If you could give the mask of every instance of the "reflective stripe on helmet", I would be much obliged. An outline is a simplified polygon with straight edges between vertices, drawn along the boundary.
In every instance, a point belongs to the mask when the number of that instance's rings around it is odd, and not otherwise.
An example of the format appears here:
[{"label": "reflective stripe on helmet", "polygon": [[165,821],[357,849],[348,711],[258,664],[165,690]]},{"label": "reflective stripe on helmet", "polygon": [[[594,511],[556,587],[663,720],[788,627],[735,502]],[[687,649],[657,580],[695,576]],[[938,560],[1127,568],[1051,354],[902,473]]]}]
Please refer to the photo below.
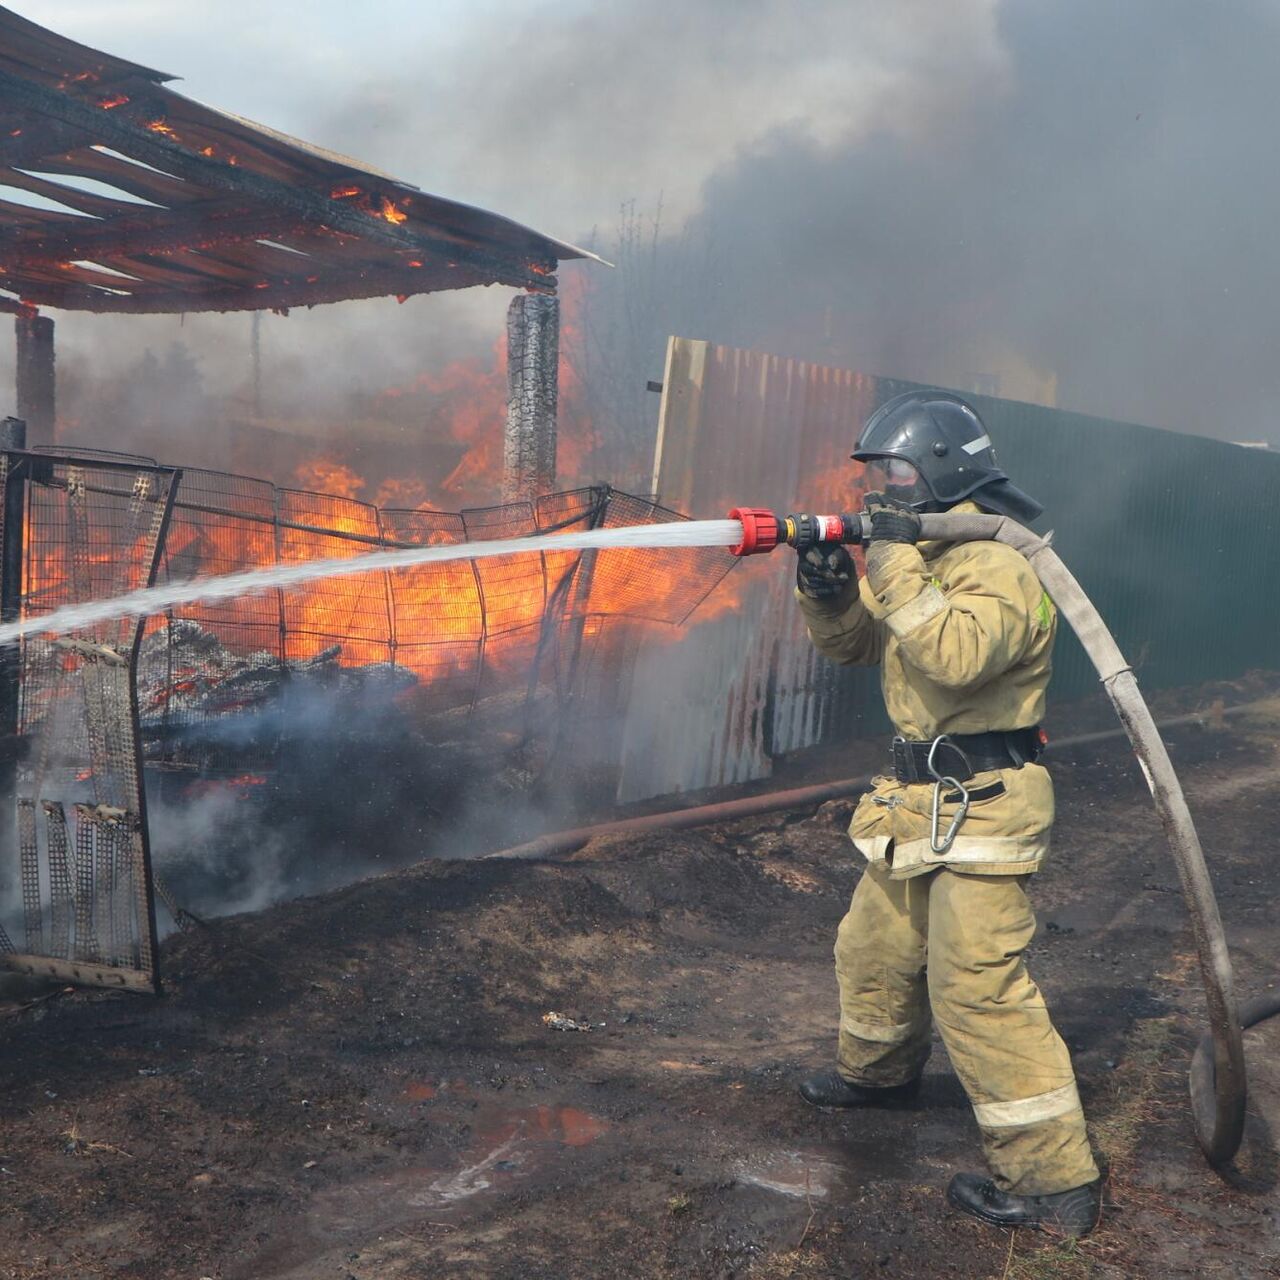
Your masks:
[{"label": "reflective stripe on helmet", "polygon": [[984,450],[992,447],[992,442],[988,434],[983,434],[982,436],[961,446],[964,452],[970,455],[974,455]]}]

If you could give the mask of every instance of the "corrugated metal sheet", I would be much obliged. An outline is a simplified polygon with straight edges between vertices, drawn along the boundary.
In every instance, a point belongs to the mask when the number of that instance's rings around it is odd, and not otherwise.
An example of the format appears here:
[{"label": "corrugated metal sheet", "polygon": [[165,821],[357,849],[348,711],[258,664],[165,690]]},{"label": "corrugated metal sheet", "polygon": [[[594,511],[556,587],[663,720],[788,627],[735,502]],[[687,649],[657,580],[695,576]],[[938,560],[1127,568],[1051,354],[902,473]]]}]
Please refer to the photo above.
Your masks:
[{"label": "corrugated metal sheet", "polygon": [[[1280,457],[1230,444],[989,397],[969,396],[990,426],[1003,466],[1048,509],[1038,527],[1056,529],[1056,546],[1104,613],[1146,687],[1190,684],[1278,665],[1275,601],[1280,597],[1280,560],[1275,554],[1280,513]],[[875,672],[835,667],[812,652],[791,596],[792,557],[777,555],[745,562],[730,579],[742,601],[736,612],[691,626],[682,644],[643,650],[637,661],[624,738],[619,799],[627,800],[767,777],[775,757],[800,748],[882,733],[887,728]],[[738,504],[789,510],[847,510],[859,506],[855,469],[848,456],[859,426],[877,405],[913,385],[702,342],[672,337],[668,350],[653,486],[662,502],[698,517],[716,517]],[[1052,695],[1057,700],[1080,697],[1094,687],[1096,677],[1072,635],[1059,641]]]}]

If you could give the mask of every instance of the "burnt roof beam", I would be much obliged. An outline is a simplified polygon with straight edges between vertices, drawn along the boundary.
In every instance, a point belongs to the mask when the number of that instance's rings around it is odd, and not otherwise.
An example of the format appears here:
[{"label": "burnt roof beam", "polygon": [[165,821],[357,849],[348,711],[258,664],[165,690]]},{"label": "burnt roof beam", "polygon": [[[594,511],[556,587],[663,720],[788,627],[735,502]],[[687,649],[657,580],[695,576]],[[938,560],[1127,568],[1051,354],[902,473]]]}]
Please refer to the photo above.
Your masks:
[{"label": "burnt roof beam", "polygon": [[[322,278],[263,283],[253,288],[235,287],[180,293],[172,289],[160,292],[111,292],[81,284],[62,284],[9,274],[0,276],[0,288],[22,293],[23,300],[35,305],[109,313],[132,314],[182,313],[197,310],[204,311],[285,310],[359,298],[409,297],[420,294],[472,287],[492,282],[490,278],[462,265],[419,270],[412,273],[389,270],[331,273]],[[116,283],[104,280],[104,288],[115,289]],[[122,280],[118,284],[127,287],[131,282]]]},{"label": "burnt roof beam", "polygon": [[87,141],[84,131],[61,122],[43,119],[24,111],[19,122],[5,131],[8,136],[0,138],[0,165],[7,167],[24,167],[50,156],[59,155],[84,145]]},{"label": "burnt roof beam", "polygon": [[[0,98],[96,137],[101,144],[204,187],[243,196],[298,213],[307,220],[367,240],[436,257],[442,253],[441,242],[420,235],[312,189],[290,185],[242,167],[196,153],[133,119],[132,104],[107,111],[0,69]],[[482,248],[451,244],[443,249],[444,255],[497,282],[545,291],[554,286],[554,259],[524,260]]]},{"label": "burnt roof beam", "polygon": [[0,247],[21,254],[23,261],[72,260],[107,253],[137,254],[210,247],[229,241],[271,240],[285,234],[305,221],[292,212],[263,213],[245,209],[244,202],[218,201],[186,206],[179,210],[140,208],[113,219],[73,226],[60,226],[56,231],[28,227],[8,236],[0,232]]}]

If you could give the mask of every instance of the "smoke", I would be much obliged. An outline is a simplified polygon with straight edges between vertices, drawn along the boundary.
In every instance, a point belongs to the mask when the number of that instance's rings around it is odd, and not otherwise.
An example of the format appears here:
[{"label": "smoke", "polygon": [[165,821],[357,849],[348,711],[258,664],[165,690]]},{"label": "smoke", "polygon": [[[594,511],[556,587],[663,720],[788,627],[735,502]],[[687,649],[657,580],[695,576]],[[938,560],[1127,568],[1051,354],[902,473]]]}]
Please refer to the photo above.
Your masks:
[{"label": "smoke", "polygon": [[[656,403],[643,397],[669,331],[735,342],[880,374],[985,390],[1232,439],[1271,438],[1278,374],[1270,352],[1270,239],[1277,220],[1277,181],[1263,161],[1280,97],[1271,70],[1280,52],[1280,15],[1263,0],[1204,6],[1189,0],[965,0],[957,4],[800,3],[490,3],[426,12],[397,3],[395,41],[380,23],[351,24],[345,7],[318,2],[305,27],[241,0],[220,7],[216,29],[237,32],[237,51],[192,42],[185,25],[158,26],[142,0],[103,19],[92,6],[28,3],[27,15],[135,59],[181,72],[192,95],[362,158],[435,192],[477,203],[616,256],[625,248],[616,210],[632,201],[655,251],[622,272],[567,264],[561,275],[592,293],[597,328],[618,331],[595,373],[625,390],[585,389],[605,418],[596,433],[651,431]],[[160,451],[173,460],[217,465],[218,428],[247,417],[286,425],[280,453],[298,455],[342,432],[376,454],[370,425],[385,420],[407,440],[425,439],[424,468],[452,469],[429,450],[440,430],[425,411],[409,418],[377,395],[460,359],[492,364],[508,292],[495,290],[346,304],[262,320],[262,413],[252,406],[249,317],[60,318],[60,375],[67,439]],[[178,341],[195,362],[203,393],[175,399],[137,373],[148,347],[160,362]],[[286,459],[244,450],[233,465],[291,481]]]},{"label": "smoke", "polygon": [[1280,102],[1271,68],[1280,52],[1280,13],[1270,4],[1244,2],[1210,9],[1184,0],[1141,0],[1121,7],[1098,0],[1026,0],[999,8],[998,29],[1009,73],[992,82],[976,76],[965,95],[908,144],[885,130],[832,147],[789,127],[761,140],[708,180],[695,221],[752,280],[748,342],[890,376],[963,385],[994,374],[1004,395],[1055,382],[1063,407],[1236,439],[1280,438],[1268,409],[1280,390],[1271,334],[1273,237],[1280,183],[1258,159]]},{"label": "smoke", "polygon": [[526,839],[567,813],[568,798],[537,784],[540,762],[523,743],[514,741],[507,720],[491,726],[461,712],[425,717],[415,705],[412,678],[386,667],[328,670],[288,682],[281,697],[258,710],[204,723],[188,745],[221,764],[221,776],[204,769],[198,777],[148,769],[148,815],[154,866],[182,908],[202,917],[262,909],[273,902],[318,893],[432,856],[465,857]]}]

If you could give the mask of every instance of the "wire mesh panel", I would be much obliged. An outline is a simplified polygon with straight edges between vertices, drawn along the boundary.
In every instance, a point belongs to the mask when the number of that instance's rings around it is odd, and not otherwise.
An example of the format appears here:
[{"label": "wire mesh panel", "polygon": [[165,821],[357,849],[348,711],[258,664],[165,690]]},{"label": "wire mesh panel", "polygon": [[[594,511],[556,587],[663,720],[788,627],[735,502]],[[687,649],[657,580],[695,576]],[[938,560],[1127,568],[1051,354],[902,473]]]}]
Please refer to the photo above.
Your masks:
[{"label": "wire mesh panel", "polygon": [[[430,711],[472,704],[479,678],[485,630],[484,610],[475,566],[469,561],[455,561],[406,569],[389,575],[396,662],[417,678],[423,708]],[[383,528],[390,541],[422,546],[452,545],[466,540],[462,515],[427,511],[383,511]]]},{"label": "wire mesh panel", "polygon": [[[604,698],[610,718],[633,646],[614,638],[602,645],[605,618],[680,622],[734,563],[717,548],[665,551],[537,552],[324,579],[299,588],[180,608],[148,624],[139,670],[146,759],[164,769],[254,777],[273,768],[284,735],[297,734],[347,696],[363,704],[393,696],[405,711],[418,714],[426,740],[456,742],[463,732],[516,743],[540,736],[559,740],[591,717],[585,698]],[[275,488],[265,482],[207,471],[191,471],[181,481],[160,571],[170,581],[283,563],[358,556],[383,547],[429,546],[680,519],[670,509],[600,486],[544,495],[536,501],[451,513],[428,510],[380,510],[349,498]],[[595,675],[585,683],[576,674],[586,651]]]},{"label": "wire mesh panel", "polygon": [[[286,673],[282,605],[278,591],[209,603],[185,605],[149,622],[139,659],[139,698],[142,729],[147,759],[162,759],[168,767],[195,770],[259,768],[271,752],[271,741],[260,745],[254,759],[242,737],[231,743],[204,730],[223,718],[261,707],[277,694]],[[179,495],[161,554],[160,581],[173,581],[230,573],[276,563],[278,547],[275,488],[266,481],[202,470],[183,471]]]},{"label": "wire mesh panel", "polygon": [[[348,665],[365,666],[392,662],[390,603],[385,573],[373,572],[318,580],[283,592],[285,656],[290,659],[345,659]],[[356,556],[384,546],[377,508],[353,499],[313,493],[286,490],[279,493],[279,559],[281,563]]]},{"label": "wire mesh panel", "polygon": [[[542,555],[535,552],[524,555],[512,555],[475,562],[485,621],[485,637],[476,697],[477,705],[496,697],[509,704],[512,700],[512,689],[524,687],[521,682],[531,668],[539,646],[546,602],[546,580]],[[538,532],[532,504],[520,502],[496,507],[463,511],[462,516],[468,541],[523,537]]]},{"label": "wire mesh panel", "polygon": [[[682,623],[739,563],[719,547],[658,550],[641,548],[610,548],[595,552],[587,597],[579,605],[582,614],[617,616],[668,623]],[[676,522],[689,518],[652,501],[615,491],[611,493],[600,527],[609,528]]]},{"label": "wire mesh panel", "polygon": [[[3,854],[11,884],[20,884],[22,949],[8,937],[7,965],[80,983],[156,989],[154,910],[139,746],[135,675],[142,625],[131,619],[105,621],[54,636],[39,634],[39,617],[60,606],[126,593],[153,581],[176,476],[168,469],[108,463],[89,458],[4,454],[4,504],[23,503],[25,519],[3,522],[10,542],[0,550],[5,557],[22,557],[21,618],[30,625],[13,672],[18,681],[17,738],[24,756],[5,779],[12,785],[17,819]],[[2,904],[7,934],[16,914],[10,895]]]}]

